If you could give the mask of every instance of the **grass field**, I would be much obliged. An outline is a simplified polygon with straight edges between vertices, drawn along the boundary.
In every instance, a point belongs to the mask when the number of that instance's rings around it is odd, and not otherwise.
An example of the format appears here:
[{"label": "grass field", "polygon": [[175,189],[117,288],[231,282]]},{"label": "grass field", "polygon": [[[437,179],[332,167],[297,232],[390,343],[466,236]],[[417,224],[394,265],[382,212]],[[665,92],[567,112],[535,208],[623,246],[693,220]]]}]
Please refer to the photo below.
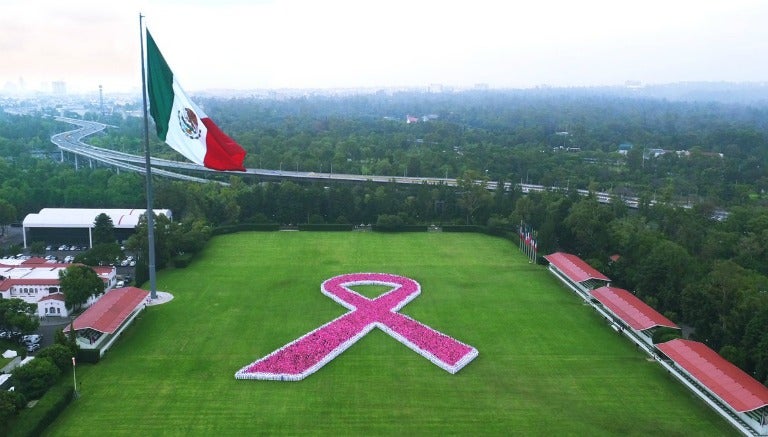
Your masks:
[{"label": "grass field", "polygon": [[[355,233],[275,232],[234,234],[215,238],[202,255],[186,269],[159,272],[158,289],[173,293],[176,299],[165,305],[148,308],[98,365],[78,367],[81,395],[49,429],[51,435],[252,435],[261,434],[408,435],[650,435],[679,436],[736,434],[723,421],[625,339],[606,326],[602,319],[540,266],[530,265],[509,241],[473,234],[427,233],[390,234]],[[300,382],[234,380],[235,371],[347,311],[319,291],[322,280],[351,272],[387,272],[414,278],[422,285],[422,293],[400,312],[479,349],[479,357],[453,376],[377,329],[311,376]],[[360,292],[369,295],[382,290],[368,287]]]}]

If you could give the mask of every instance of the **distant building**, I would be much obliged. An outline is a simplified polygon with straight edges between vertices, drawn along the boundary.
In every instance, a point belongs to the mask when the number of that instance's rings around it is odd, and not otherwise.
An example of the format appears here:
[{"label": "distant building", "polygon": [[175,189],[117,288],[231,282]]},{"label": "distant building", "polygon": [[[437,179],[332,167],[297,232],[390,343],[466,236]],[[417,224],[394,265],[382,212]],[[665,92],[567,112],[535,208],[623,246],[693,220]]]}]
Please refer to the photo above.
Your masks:
[{"label": "distant building", "polygon": [[406,115],[406,122],[407,124],[416,123],[420,121],[421,120],[417,117],[414,117],[410,115]]},{"label": "distant building", "polygon": [[[701,156],[708,157],[723,158],[725,154],[717,152],[694,151],[693,153]],[[692,152],[688,150],[680,150],[676,151],[677,155],[681,157],[689,157],[692,155]]]},{"label": "distant building", "polygon": [[629,151],[633,148],[633,144],[629,143],[623,143],[618,146],[618,153],[623,155],[627,155]]},{"label": "distant building", "polygon": [[652,149],[648,149],[646,152],[646,156],[650,158],[656,158],[665,154],[669,152],[668,151],[663,149],[658,148],[654,148]]}]

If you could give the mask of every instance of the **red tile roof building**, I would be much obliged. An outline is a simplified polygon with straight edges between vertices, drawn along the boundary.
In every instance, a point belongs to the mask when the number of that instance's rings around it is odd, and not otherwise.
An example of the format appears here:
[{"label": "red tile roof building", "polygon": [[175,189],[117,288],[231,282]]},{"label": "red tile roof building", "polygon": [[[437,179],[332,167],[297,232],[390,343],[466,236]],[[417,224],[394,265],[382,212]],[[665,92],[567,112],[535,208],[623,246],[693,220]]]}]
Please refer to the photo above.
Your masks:
[{"label": "red tile roof building", "polygon": [[591,291],[591,295],[634,330],[642,331],[657,327],[679,328],[676,324],[661,314],[628,291],[620,288],[610,287],[602,287]]},{"label": "red tile roof building", "polygon": [[640,346],[650,353],[649,347],[653,347],[653,332],[656,328],[663,327],[679,329],[677,325],[628,291],[620,288],[606,286],[589,291],[594,299],[593,306],[602,314],[610,320],[615,330],[625,333]]},{"label": "red tile roof building", "polygon": [[[64,305],[54,306],[51,302],[47,305],[40,305],[41,299],[52,294],[61,293],[61,289],[59,285],[59,273],[72,264],[52,262],[39,258],[21,259],[5,258],[0,260],[0,298],[6,299],[15,298],[21,299],[28,303],[38,303],[38,316],[42,317],[52,315],[63,317],[69,316]],[[92,268],[105,284],[105,289],[108,290],[114,287],[116,283],[116,268],[109,266]],[[59,310],[52,313],[44,311],[51,308],[58,308]],[[88,301],[85,305],[89,305],[96,301],[98,296]]]},{"label": "red tile roof building", "polygon": [[559,269],[562,273],[575,282],[583,282],[591,279],[595,279],[603,281],[610,282],[610,279],[592,267],[577,256],[561,252],[557,252],[546,256],[544,258]]},{"label": "red tile roof building", "polygon": [[[95,349],[99,351],[99,357],[103,355],[117,339],[122,332],[145,307],[149,296],[149,292],[135,287],[125,287],[112,290],[108,292],[79,316],[72,324],[77,334],[76,339],[81,349]],[[64,327],[64,332],[70,332],[70,326]]]},{"label": "red tile roof building", "polygon": [[[134,287],[126,287],[117,289],[104,294],[102,298],[87,309],[74,321],[74,330],[91,329],[104,333],[114,334],[116,331],[132,312],[144,304],[149,293],[145,290]],[[69,325],[64,329],[65,333],[69,331]]]},{"label": "red tile roof building", "polygon": [[733,425],[748,435],[768,435],[768,387],[756,380],[733,364],[723,358],[716,352],[701,342],[681,339],[677,339],[656,345],[657,349],[671,360],[663,363],[686,377],[680,380],[692,389],[703,393],[702,399],[717,410],[725,410],[727,414],[723,416]]},{"label": "red tile roof building", "polygon": [[583,299],[588,300],[590,299],[589,291],[609,284],[611,280],[578,257],[578,256],[561,252],[557,252],[543,257],[549,262],[549,270],[562,280],[567,286],[578,293]]},{"label": "red tile roof building", "polygon": [[711,392],[716,395],[736,411],[745,412],[768,406],[768,388],[733,364],[723,358],[716,352],[703,343],[681,339],[677,339],[658,344],[657,348]]}]

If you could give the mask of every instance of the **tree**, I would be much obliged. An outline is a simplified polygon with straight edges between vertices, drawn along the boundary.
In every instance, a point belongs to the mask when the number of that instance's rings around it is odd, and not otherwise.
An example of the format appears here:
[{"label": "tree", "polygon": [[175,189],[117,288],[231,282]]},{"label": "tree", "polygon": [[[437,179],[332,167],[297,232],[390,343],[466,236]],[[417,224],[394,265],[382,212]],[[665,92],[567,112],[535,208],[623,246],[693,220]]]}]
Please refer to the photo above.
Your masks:
[{"label": "tree", "polygon": [[95,219],[92,237],[93,237],[93,245],[112,243],[115,243],[114,224],[110,216],[105,213],[98,214]]},{"label": "tree", "polygon": [[15,391],[0,390],[0,431],[5,432],[10,431],[7,427],[9,420],[23,408],[24,402],[24,397],[19,393]]},{"label": "tree", "polygon": [[56,330],[54,341],[55,345],[62,345],[69,349],[75,356],[79,348],[76,339],[76,335],[73,324],[73,320],[70,320],[70,327],[69,334],[65,334],[63,330]]},{"label": "tree", "polygon": [[78,264],[74,264],[59,272],[59,280],[61,288],[65,296],[65,303],[68,308],[80,308],[91,296],[95,296],[103,293],[105,288],[104,282],[99,277],[93,269],[85,265]]},{"label": "tree", "polygon": [[627,153],[626,157],[627,159],[627,165],[631,172],[638,172],[642,169],[644,162],[644,150],[639,147],[632,147]]},{"label": "tree", "polygon": [[39,320],[36,316],[37,304],[29,303],[17,298],[0,299],[0,328],[13,331],[17,330],[23,333],[27,333],[32,332],[38,328],[39,324]]},{"label": "tree", "polygon": [[51,360],[61,372],[71,369],[72,365],[72,358],[74,354],[73,350],[68,346],[61,344],[53,344],[39,351],[36,356],[36,359],[46,358]]},{"label": "tree", "polygon": [[61,372],[51,360],[47,358],[41,359],[37,358],[23,366],[16,367],[12,373],[12,381],[17,391],[18,391],[28,399],[37,399],[49,389],[56,381]]},{"label": "tree", "polygon": [[667,240],[661,240],[650,251],[639,263],[637,289],[638,296],[650,302],[658,302],[657,310],[663,313],[671,312],[680,313],[680,296],[683,289],[693,275],[694,269],[694,263],[692,258],[685,248],[674,242]]},{"label": "tree", "polygon": [[690,284],[683,293],[683,305],[685,320],[696,327],[696,336],[717,351],[727,345],[738,345],[745,337],[745,332],[749,333],[750,346],[759,343],[764,332],[760,331],[768,326],[768,300],[758,291],[765,289],[767,279],[758,273],[741,267],[732,261],[716,261],[712,270],[699,280]]},{"label": "tree", "polygon": [[211,228],[202,219],[189,222],[183,222],[173,228],[177,235],[174,239],[176,242],[175,254],[187,253],[196,253],[203,249],[210,238]]},{"label": "tree", "polygon": [[384,231],[396,231],[402,229],[404,225],[403,219],[398,215],[380,214],[377,219],[377,228]]},{"label": "tree", "polygon": [[[154,221],[155,263],[157,268],[163,268],[177,252],[173,252],[177,246],[174,240],[174,232],[177,225],[164,215],[154,214]],[[136,228],[136,232],[127,239],[126,247],[138,254],[138,264],[148,265],[148,229],[145,215],[142,215]],[[141,283],[137,275],[137,283]]]},{"label": "tree", "polygon": [[458,201],[460,207],[466,211],[466,224],[475,224],[476,214],[481,208],[489,206],[492,202],[492,196],[486,188],[487,182],[487,177],[481,177],[474,171],[466,171],[457,181],[457,185],[461,193],[460,197]]},{"label": "tree", "polygon": [[600,205],[596,199],[590,196],[575,203],[571,206],[568,216],[564,219],[563,223],[571,232],[574,237],[577,248],[580,248],[581,255],[587,257],[598,257],[605,252],[608,241],[608,229],[607,224],[614,218],[611,208]]},{"label": "tree", "polygon": [[104,243],[95,245],[90,249],[77,255],[75,258],[74,262],[85,264],[90,266],[109,265],[117,259],[122,258],[124,254],[117,243],[114,242],[110,243]]},{"label": "tree", "polygon": [[30,254],[35,255],[41,255],[45,254],[45,244],[41,241],[37,241],[30,243],[29,248],[29,250]]},{"label": "tree", "polygon": [[4,199],[0,199],[0,235],[5,235],[6,227],[15,221],[17,212],[16,207]]}]

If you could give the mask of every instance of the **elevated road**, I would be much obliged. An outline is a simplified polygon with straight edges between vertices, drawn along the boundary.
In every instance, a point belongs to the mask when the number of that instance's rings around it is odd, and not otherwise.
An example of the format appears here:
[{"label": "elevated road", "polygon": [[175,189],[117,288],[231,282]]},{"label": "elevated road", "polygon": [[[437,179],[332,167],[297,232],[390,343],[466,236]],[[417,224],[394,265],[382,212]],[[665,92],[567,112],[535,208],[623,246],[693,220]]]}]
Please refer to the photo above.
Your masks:
[{"label": "elevated road", "polygon": [[[75,154],[108,165],[126,170],[144,173],[144,157],[94,146],[83,142],[84,138],[104,130],[108,126],[98,122],[60,117],[55,120],[80,126],[76,129],[53,135],[50,140],[58,146],[60,150]],[[288,171],[253,168],[247,168],[245,172],[223,172],[235,175],[250,175],[277,178],[284,178],[320,181],[324,180],[347,181],[412,184],[422,184],[456,186],[456,179],[446,178],[363,175],[336,173]],[[223,173],[190,163],[174,161],[156,158],[151,158],[150,162],[153,174],[167,177],[198,182],[211,182],[211,180],[178,173],[180,170],[192,172],[218,174]]]},{"label": "elevated road", "polygon": [[[457,186],[457,180],[452,178],[393,176],[365,175],[337,173],[289,171],[255,168],[247,168],[245,172],[223,172],[212,170],[196,164],[155,158],[150,158],[151,173],[160,176],[201,183],[215,182],[225,185],[228,183],[202,177],[192,176],[186,173],[218,175],[224,173],[240,176],[249,175],[275,179],[290,179],[314,181],[336,181],[390,183],[418,185],[434,185]],[[56,116],[56,120],[78,126],[77,129],[56,134],[51,137],[51,141],[58,146],[62,153],[66,152],[124,170],[145,173],[145,157],[93,146],[83,142],[84,138],[104,130],[108,125],[96,122]],[[618,197],[610,193],[602,192],[591,193],[586,190],[576,190],[582,196],[593,194],[599,202],[606,204],[618,200],[632,208],[639,208],[640,198],[632,196],[624,196]],[[517,184],[505,183],[505,190],[516,188],[525,193],[551,191],[568,191],[563,188],[521,183]],[[497,190],[498,181],[487,181],[484,186],[489,190]],[[718,210],[713,218],[721,220],[728,216],[726,211]],[[691,208],[692,204],[678,204],[682,207]],[[652,205],[658,203],[653,199]]]}]

